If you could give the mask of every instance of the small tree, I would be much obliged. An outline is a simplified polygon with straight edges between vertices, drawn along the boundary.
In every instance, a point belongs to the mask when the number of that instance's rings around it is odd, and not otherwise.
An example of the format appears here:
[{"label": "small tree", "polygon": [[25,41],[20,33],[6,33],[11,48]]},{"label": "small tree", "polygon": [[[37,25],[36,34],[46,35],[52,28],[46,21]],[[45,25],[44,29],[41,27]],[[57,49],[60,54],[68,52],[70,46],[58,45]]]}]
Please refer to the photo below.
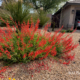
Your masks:
[{"label": "small tree", "polygon": [[32,3],[34,9],[40,9],[40,7],[43,7],[43,10],[46,11],[51,11],[53,9],[57,9],[58,5],[62,2],[65,2],[69,0],[23,0],[25,4],[27,1],[28,3]]}]

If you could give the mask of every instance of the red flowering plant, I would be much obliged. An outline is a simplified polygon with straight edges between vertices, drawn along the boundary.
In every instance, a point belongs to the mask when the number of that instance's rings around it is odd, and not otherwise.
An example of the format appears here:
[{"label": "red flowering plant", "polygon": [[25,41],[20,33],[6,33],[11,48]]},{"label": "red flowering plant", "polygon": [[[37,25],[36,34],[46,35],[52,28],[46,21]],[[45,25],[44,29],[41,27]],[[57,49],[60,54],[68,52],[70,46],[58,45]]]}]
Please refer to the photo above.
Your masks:
[{"label": "red flowering plant", "polygon": [[[59,58],[61,58],[65,60],[65,61],[67,60],[68,62],[63,62],[63,64],[67,64],[70,63],[70,60],[73,60],[74,56],[74,55],[69,54],[70,52],[78,46],[78,44],[73,44],[72,39],[72,37],[67,38],[69,37],[67,36],[63,38],[62,35],[63,37],[64,33],[57,33],[63,28],[61,28],[57,31],[51,36],[51,33],[49,32],[47,32],[48,26],[50,26],[50,24],[47,24],[44,29],[42,34],[42,30],[38,29],[39,21],[38,19],[37,22],[34,27],[33,22],[32,22],[30,27],[29,25],[29,20],[26,25],[26,23],[21,24],[21,31],[19,30],[17,25],[16,25],[16,29],[14,27],[13,25],[13,29],[10,27],[8,23],[6,23],[7,25],[7,33],[1,29],[0,30],[0,59],[2,59],[3,60],[11,63],[11,62],[15,63],[13,62],[28,62],[35,59],[41,59],[39,60],[46,58],[48,56]],[[18,32],[16,34],[16,30],[17,29]]]}]

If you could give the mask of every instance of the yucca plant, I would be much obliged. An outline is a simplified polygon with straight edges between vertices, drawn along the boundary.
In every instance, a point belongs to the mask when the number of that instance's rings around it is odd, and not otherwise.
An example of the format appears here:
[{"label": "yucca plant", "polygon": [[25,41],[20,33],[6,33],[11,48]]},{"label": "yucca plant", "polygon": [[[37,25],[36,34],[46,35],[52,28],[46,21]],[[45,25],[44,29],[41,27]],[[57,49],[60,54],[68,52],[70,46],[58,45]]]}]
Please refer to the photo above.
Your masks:
[{"label": "yucca plant", "polygon": [[[4,19],[6,23],[8,21],[9,24],[12,25],[15,24],[10,20],[10,15],[8,11],[2,9],[0,9],[0,25],[1,27],[6,26],[6,25],[2,19]],[[2,19],[1,18],[2,18]]]},{"label": "yucca plant", "polygon": [[13,20],[13,21],[17,23],[18,25],[19,31],[21,29],[21,25],[24,21],[27,22],[30,17],[29,9],[24,7],[21,1],[17,1],[19,2],[13,2],[5,4],[5,5],[4,9],[8,11],[10,13],[11,17]]}]

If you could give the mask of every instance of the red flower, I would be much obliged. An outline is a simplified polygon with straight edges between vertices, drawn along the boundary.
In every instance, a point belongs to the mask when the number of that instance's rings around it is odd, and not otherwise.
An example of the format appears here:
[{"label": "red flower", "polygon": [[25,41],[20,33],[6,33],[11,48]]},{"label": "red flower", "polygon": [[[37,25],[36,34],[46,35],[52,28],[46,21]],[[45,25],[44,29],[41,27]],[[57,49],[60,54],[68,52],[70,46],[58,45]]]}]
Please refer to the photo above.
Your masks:
[{"label": "red flower", "polygon": [[26,47],[32,47],[33,45],[34,44],[30,44]]},{"label": "red flower", "polygon": [[49,51],[49,53],[52,48],[52,46],[48,46],[42,51],[46,52]]},{"label": "red flower", "polygon": [[30,57],[30,56],[34,55],[33,51],[31,52],[30,52],[28,56]]},{"label": "red flower", "polygon": [[39,35],[36,41],[37,43],[39,40]]},{"label": "red flower", "polygon": [[72,55],[69,55],[64,58],[68,60],[73,60],[75,55],[76,54]]},{"label": "red flower", "polygon": [[35,53],[34,58],[43,52],[41,51],[43,50],[39,50],[35,51]]},{"label": "red flower", "polygon": [[73,30],[73,26],[72,26],[70,30]]},{"label": "red flower", "polygon": [[70,62],[71,61],[67,62],[64,62],[62,63],[68,65]]},{"label": "red flower", "polygon": [[26,54],[24,54],[23,57],[24,58],[28,55]]},{"label": "red flower", "polygon": [[55,45],[55,44],[54,40],[51,44],[51,45]]},{"label": "red flower", "polygon": [[54,56],[57,54],[56,49],[56,47],[54,47],[51,51],[51,55]]},{"label": "red flower", "polygon": [[0,53],[0,58],[2,55],[2,53]]},{"label": "red flower", "polygon": [[47,40],[43,39],[39,42],[39,47],[43,47],[46,43],[46,41]]},{"label": "red flower", "polygon": [[11,59],[11,55],[10,54],[6,54],[9,59]]}]

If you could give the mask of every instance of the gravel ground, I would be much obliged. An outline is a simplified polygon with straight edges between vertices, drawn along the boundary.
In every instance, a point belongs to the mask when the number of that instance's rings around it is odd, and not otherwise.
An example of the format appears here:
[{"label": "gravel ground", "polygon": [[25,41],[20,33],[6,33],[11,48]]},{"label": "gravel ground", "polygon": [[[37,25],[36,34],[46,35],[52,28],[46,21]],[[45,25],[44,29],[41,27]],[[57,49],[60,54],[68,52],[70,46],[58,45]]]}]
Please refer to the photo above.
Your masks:
[{"label": "gravel ground", "polygon": [[[47,70],[43,70],[39,72],[33,72],[32,70],[31,74],[29,70],[27,70],[28,65],[30,68],[32,66],[33,68],[33,62],[25,64],[24,63],[20,64],[15,64],[11,66],[10,65],[10,69],[8,68],[6,72],[2,73],[3,76],[8,77],[15,78],[15,80],[80,80],[80,46],[79,46],[73,51],[71,52],[75,52],[75,57],[74,61],[73,61],[67,66],[64,65],[57,62],[53,62],[51,61],[47,58],[44,60],[42,60],[48,63],[48,66],[52,66],[50,67],[51,71]],[[78,32],[76,32],[72,34],[73,38],[73,41],[76,43],[78,43],[78,41],[80,37],[80,33]],[[3,80],[10,80],[7,78],[2,78],[4,79],[0,79]],[[1,61],[0,67],[1,66],[3,66]],[[36,67],[36,71],[37,70],[40,68]],[[66,32],[65,36],[67,34]]]}]

